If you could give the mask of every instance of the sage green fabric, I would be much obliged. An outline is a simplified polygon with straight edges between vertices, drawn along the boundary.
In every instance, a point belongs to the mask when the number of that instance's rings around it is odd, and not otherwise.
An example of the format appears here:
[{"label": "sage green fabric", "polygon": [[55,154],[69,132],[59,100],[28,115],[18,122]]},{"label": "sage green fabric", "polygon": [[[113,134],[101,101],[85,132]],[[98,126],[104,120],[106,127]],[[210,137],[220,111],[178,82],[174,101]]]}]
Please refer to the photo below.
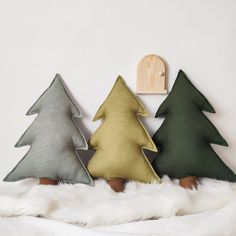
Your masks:
[{"label": "sage green fabric", "polygon": [[178,178],[190,176],[207,177],[223,180],[236,181],[236,176],[230,168],[223,162],[212,148],[211,143],[225,146],[229,146],[225,140],[214,126],[204,114],[203,111],[215,113],[214,109],[209,102],[193,85],[188,79],[184,72],[180,70],[171,92],[161,105],[156,113],[156,117],[165,117],[165,119],[161,126],[153,136],[153,140],[159,150],[157,157],[153,164],[154,169],[161,175],[167,174],[171,177]]},{"label": "sage green fabric", "polygon": [[148,149],[153,151],[157,151],[155,145],[140,121],[139,122],[138,115],[147,116],[148,113],[135,95],[130,91],[122,77],[119,76],[116,81],[115,84],[106,100],[100,107],[95,116],[94,120],[103,119],[103,123],[101,125],[92,136],[89,143],[96,151],[94,155],[88,164],[88,169],[92,176],[102,178],[109,180],[113,178],[119,178],[135,180],[146,183],[159,181],[159,177],[155,173],[144,153],[143,148]]},{"label": "sage green fabric", "polygon": [[45,178],[57,180],[67,183],[82,183],[92,185],[93,181],[85,167],[81,161],[75,149],[87,150],[87,142],[77,126],[76,118],[81,118],[81,114],[70,93],[59,74],[57,74],[49,88],[47,89],[30,109],[27,113],[27,115],[39,114],[17,143],[15,147],[19,147],[28,145],[31,147],[24,157],[10,173],[5,177],[4,181],[15,181],[27,178]]}]

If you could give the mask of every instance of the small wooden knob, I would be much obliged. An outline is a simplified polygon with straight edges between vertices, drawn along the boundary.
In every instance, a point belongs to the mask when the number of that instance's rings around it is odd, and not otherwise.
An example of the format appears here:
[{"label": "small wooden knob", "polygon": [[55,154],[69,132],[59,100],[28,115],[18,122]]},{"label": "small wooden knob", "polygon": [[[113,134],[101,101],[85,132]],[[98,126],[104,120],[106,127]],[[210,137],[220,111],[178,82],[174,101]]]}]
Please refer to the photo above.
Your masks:
[{"label": "small wooden knob", "polygon": [[40,179],[39,184],[40,185],[56,185],[59,183],[57,182],[59,181],[50,179],[44,178],[40,178],[39,181]]},{"label": "small wooden knob", "polygon": [[123,192],[125,187],[124,188],[125,183],[125,179],[118,178],[114,178],[112,179],[111,179],[107,181],[111,188],[116,192]]},{"label": "small wooden knob", "polygon": [[179,185],[183,187],[184,188],[190,189],[197,188],[198,182],[198,177],[194,176],[187,176],[189,177],[180,178],[179,181]]}]

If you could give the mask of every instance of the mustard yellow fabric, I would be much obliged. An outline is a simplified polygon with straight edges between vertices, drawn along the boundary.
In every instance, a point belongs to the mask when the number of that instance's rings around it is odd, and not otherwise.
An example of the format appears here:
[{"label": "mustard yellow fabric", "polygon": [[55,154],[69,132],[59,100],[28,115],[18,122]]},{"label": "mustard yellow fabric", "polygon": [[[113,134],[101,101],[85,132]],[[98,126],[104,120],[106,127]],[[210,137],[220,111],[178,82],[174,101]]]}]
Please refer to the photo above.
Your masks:
[{"label": "mustard yellow fabric", "polygon": [[96,149],[96,152],[88,164],[88,169],[92,176],[109,180],[113,178],[120,178],[134,180],[145,183],[156,182],[160,180],[147,159],[143,151],[143,148],[157,152],[157,148],[142,124],[138,119],[138,115],[144,116],[148,116],[148,113],[138,99],[127,86],[121,75],[116,80],[115,84],[105,102],[101,105],[94,118],[94,120],[103,119],[103,122],[91,137],[89,142],[90,146]]}]

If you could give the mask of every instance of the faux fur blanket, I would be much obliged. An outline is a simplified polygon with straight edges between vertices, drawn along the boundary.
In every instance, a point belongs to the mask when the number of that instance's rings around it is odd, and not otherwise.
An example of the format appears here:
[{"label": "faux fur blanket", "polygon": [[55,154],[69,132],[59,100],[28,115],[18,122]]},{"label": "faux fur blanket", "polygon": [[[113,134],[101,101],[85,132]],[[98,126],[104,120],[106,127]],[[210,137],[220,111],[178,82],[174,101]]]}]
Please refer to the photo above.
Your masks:
[{"label": "faux fur blanket", "polygon": [[188,215],[221,208],[229,204],[236,207],[236,184],[220,181],[208,179],[201,179],[197,190],[188,190],[184,189],[178,185],[178,181],[172,181],[167,177],[165,177],[162,184],[142,184],[134,182],[126,183],[125,193],[117,193],[110,189],[105,181],[99,180],[95,182],[95,187],[91,187],[83,184],[50,186],[46,186],[38,185],[38,182],[34,180],[26,180],[15,183],[0,183],[0,215],[5,217],[26,215],[29,216],[37,216],[69,223],[77,224],[85,226],[101,226],[125,223],[134,221],[163,218],[179,215]]}]

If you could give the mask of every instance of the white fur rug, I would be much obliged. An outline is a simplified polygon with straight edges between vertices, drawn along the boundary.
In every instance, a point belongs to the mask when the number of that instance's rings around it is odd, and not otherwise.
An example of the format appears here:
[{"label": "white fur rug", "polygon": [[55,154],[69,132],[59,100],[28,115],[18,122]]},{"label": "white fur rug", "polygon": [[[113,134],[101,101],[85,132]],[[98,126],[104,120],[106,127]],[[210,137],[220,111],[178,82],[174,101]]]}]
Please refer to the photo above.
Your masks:
[{"label": "white fur rug", "polygon": [[197,190],[188,190],[184,189],[178,185],[178,181],[172,181],[167,177],[165,177],[162,184],[142,184],[134,182],[130,182],[126,184],[126,188],[124,193],[116,193],[109,187],[105,181],[99,180],[95,182],[95,187],[91,187],[83,184],[70,185],[48,186],[37,185],[37,180],[26,180],[14,183],[0,183],[0,216],[8,217],[9,216],[38,216],[59,221],[87,226],[101,226],[125,223],[135,221],[169,217],[179,215],[188,215],[222,208],[227,205],[234,207],[236,213],[236,184],[220,181],[208,179],[202,179]]}]

